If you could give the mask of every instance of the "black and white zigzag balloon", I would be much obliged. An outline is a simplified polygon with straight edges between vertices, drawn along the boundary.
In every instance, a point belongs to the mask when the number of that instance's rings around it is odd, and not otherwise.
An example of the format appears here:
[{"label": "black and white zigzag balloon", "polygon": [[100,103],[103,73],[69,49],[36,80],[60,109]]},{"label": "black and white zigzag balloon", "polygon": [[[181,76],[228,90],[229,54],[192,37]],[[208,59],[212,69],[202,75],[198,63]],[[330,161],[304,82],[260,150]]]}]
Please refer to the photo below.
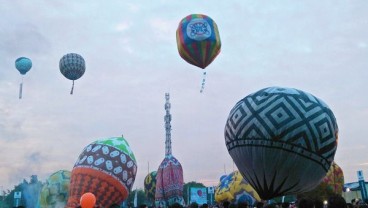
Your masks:
[{"label": "black and white zigzag balloon", "polygon": [[326,174],[334,158],[337,146],[338,134],[338,129],[335,117],[332,111],[323,101],[308,93],[295,89],[289,88],[271,87],[256,92],[245,97],[236,104],[231,111],[225,126],[225,139],[227,148],[237,167],[242,174],[258,193],[261,198],[265,200],[284,195],[300,193],[311,190],[317,186]]}]

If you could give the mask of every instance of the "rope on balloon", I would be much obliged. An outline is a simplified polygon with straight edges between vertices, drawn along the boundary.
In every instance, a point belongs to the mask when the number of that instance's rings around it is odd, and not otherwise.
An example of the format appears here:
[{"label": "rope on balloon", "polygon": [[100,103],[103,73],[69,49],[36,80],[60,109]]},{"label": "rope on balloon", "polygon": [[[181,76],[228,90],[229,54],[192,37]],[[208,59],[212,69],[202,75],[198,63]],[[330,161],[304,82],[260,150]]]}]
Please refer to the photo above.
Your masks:
[{"label": "rope on balloon", "polygon": [[73,82],[70,94],[72,95],[73,94],[74,86],[74,79]]},{"label": "rope on balloon", "polygon": [[206,79],[206,72],[203,72],[203,75],[202,78],[203,76],[202,81],[200,92],[201,94],[204,90]]},{"label": "rope on balloon", "polygon": [[19,99],[22,99],[22,95],[23,81],[23,77],[22,75],[22,80],[20,84],[19,95]]}]

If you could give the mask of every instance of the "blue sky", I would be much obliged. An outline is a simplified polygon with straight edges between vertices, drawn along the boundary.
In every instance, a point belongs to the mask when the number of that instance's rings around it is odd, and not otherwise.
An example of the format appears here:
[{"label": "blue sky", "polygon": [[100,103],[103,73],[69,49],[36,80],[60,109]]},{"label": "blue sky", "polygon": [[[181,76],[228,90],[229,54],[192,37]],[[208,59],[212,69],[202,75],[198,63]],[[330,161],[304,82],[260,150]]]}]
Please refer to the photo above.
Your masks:
[{"label": "blue sky", "polygon": [[[144,178],[148,172],[148,162],[151,171],[156,170],[164,156],[164,111],[165,92],[170,92],[172,107],[172,134],[173,154],[183,165],[185,182],[196,181],[209,185],[216,185],[221,175],[235,169],[226,148],[224,138],[224,127],[228,114],[235,103],[247,95],[265,87],[276,86],[296,88],[311,93],[326,102],[334,112],[339,126],[339,143],[335,161],[344,170],[346,182],[357,181],[356,170],[362,170],[368,179],[367,123],[368,113],[368,99],[366,95],[368,70],[368,1],[301,0],[263,1],[238,0],[228,1],[168,0],[146,1],[94,1],[0,0],[0,147],[0,185],[9,188],[36,173],[41,181],[57,170],[64,169],[71,170],[76,159],[86,145],[100,138],[124,135],[135,154],[138,164],[138,171],[134,187],[142,188]],[[207,67],[207,79],[204,93],[199,93],[202,76],[202,70],[183,61],[177,51],[175,34],[178,24],[183,17],[196,13],[207,14],[218,24],[222,45],[222,51],[212,64]],[[72,83],[61,75],[58,65],[60,58],[67,53],[80,53],[86,61],[86,74],[75,83],[74,95],[69,94]],[[18,100],[18,90],[21,77],[14,67],[14,60],[22,55],[33,60],[33,67],[24,78],[23,99]]]}]

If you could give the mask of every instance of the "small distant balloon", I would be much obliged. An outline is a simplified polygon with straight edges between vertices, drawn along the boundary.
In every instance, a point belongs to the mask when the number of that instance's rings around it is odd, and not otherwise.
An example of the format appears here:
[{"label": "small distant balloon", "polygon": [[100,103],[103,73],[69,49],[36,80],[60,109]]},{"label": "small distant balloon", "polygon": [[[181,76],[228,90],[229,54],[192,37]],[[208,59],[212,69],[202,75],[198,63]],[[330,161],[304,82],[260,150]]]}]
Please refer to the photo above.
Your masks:
[{"label": "small distant balloon", "polygon": [[80,199],[80,204],[82,208],[93,208],[96,202],[96,198],[94,194],[89,192],[88,192],[84,194],[83,194]]},{"label": "small distant balloon", "polygon": [[21,75],[25,75],[31,68],[32,66],[32,62],[29,58],[23,57],[19,57],[21,58],[16,59],[15,64],[16,69],[20,72]]},{"label": "small distant balloon", "polygon": [[[23,57],[19,57],[21,58],[16,59],[15,64],[16,69],[18,70],[21,75],[25,75],[32,67],[32,62],[29,58]],[[22,97],[23,80],[23,76],[22,78],[22,82],[20,84],[19,95],[19,99],[23,98]]]},{"label": "small distant balloon", "polygon": [[70,94],[73,94],[74,85],[74,81],[82,77],[86,70],[85,61],[81,55],[74,53],[70,53],[65,55],[60,59],[59,65],[60,71],[67,79],[68,79],[73,81],[72,89]]},{"label": "small distant balloon", "polygon": [[[217,25],[214,20],[207,16],[202,14],[191,14],[182,19],[177,29],[176,34],[177,46],[179,54],[185,61],[200,68],[205,69],[217,56],[221,50],[221,44],[220,37]],[[206,72],[204,72],[203,75],[202,83],[200,92],[203,93],[206,77]]]}]

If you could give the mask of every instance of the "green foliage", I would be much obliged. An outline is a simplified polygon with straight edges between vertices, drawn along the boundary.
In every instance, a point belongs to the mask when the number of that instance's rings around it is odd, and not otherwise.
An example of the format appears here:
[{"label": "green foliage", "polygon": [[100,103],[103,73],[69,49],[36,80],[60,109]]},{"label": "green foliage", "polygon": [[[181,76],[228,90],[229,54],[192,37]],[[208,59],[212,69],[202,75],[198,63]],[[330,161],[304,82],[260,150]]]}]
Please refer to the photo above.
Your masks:
[{"label": "green foliage", "polygon": [[134,206],[134,199],[136,191],[137,193],[137,204],[138,208],[141,204],[145,204],[149,206],[154,205],[154,201],[151,200],[147,198],[145,194],[143,189],[137,189],[130,192],[127,200],[128,206],[129,204],[131,208],[132,207]]}]

